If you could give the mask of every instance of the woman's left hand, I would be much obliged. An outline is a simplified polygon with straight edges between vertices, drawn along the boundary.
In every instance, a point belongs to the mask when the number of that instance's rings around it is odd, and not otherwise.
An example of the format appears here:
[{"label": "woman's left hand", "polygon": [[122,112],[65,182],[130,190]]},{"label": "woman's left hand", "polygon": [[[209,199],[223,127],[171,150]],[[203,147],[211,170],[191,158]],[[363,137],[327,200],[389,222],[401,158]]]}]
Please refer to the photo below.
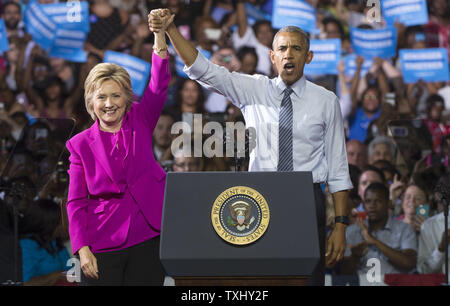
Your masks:
[{"label": "woman's left hand", "polygon": [[175,15],[172,15],[169,9],[153,9],[148,16],[148,23],[150,31],[155,33],[159,33],[160,31],[165,32],[171,23],[173,22]]}]

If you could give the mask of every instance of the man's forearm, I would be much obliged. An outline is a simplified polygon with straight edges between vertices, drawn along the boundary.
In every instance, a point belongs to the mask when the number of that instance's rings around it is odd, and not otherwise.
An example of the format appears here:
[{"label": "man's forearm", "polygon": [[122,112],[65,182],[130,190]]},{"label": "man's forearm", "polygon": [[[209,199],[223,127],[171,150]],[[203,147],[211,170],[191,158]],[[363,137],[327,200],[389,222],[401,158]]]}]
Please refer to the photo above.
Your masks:
[{"label": "man's forearm", "polygon": [[335,215],[338,216],[347,216],[347,207],[348,191],[346,190],[341,190],[343,191],[339,191],[332,194],[334,203],[335,211]]},{"label": "man's forearm", "polygon": [[180,57],[184,64],[189,67],[194,63],[196,59],[198,54],[198,50],[188,41],[183,37],[176,27],[174,23],[171,23],[166,32],[173,45],[175,50]]}]

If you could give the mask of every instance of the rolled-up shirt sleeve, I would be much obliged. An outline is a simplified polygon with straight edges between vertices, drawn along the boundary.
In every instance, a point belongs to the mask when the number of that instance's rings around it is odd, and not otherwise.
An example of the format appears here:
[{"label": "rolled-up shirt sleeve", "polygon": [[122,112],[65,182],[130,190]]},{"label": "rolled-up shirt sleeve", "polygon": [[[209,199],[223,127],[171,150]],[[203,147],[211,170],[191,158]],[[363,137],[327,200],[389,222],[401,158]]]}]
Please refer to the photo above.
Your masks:
[{"label": "rolled-up shirt sleeve", "polygon": [[241,108],[254,99],[251,98],[255,93],[251,88],[259,88],[258,80],[265,77],[257,75],[248,75],[236,72],[230,72],[224,67],[217,65],[206,59],[204,55],[200,52],[198,52],[198,56],[194,62],[190,67],[184,66],[184,71],[188,76],[191,79],[198,81],[201,85],[226,97],[237,107]]},{"label": "rolled-up shirt sleeve", "polygon": [[421,232],[419,238],[419,242],[417,264],[417,269],[420,273],[424,274],[433,273],[438,273],[442,272],[445,257],[443,252],[440,252],[437,247],[437,242],[432,236],[432,228],[429,223],[425,222],[422,226]]},{"label": "rolled-up shirt sleeve", "polygon": [[336,97],[328,109],[327,115],[328,117],[326,122],[328,123],[325,130],[325,140],[324,138],[325,145],[324,150],[328,168],[328,177],[327,181],[329,189],[332,194],[336,192],[353,188],[349,173],[347,156],[346,151],[344,129],[342,116],[338,99]]}]

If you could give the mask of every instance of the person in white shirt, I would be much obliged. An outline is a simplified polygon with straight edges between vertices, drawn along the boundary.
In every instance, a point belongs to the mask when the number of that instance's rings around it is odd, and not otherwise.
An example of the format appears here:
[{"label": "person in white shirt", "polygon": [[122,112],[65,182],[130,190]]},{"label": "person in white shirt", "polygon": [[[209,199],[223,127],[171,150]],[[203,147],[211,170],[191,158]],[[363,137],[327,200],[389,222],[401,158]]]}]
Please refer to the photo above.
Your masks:
[{"label": "person in white shirt", "polygon": [[[298,27],[288,27],[281,30],[274,37],[273,48],[270,52],[271,62],[277,66],[279,76],[273,80],[260,74],[252,76],[234,72],[230,73],[226,68],[218,66],[207,60],[178,32],[176,27],[172,22],[166,31],[176,51],[185,64],[184,70],[189,77],[196,80],[208,89],[212,89],[230,99],[233,104],[240,108],[248,128],[252,127],[256,129],[256,147],[250,155],[249,171],[311,171],[315,185],[316,208],[323,267],[332,266],[342,259],[345,251],[345,229],[348,221],[346,204],[349,190],[352,186],[349,174],[345,145],[343,122],[338,99],[333,93],[306,80],[303,74],[304,65],[311,62],[313,54],[309,49],[309,40],[307,35]],[[325,207],[322,193],[319,184],[327,182],[335,204],[336,225],[325,247]],[[149,13],[150,30],[157,33],[166,22],[163,18],[171,13],[155,13]],[[317,269],[312,276],[314,284],[323,284],[323,268],[321,276],[313,277],[321,273]]]},{"label": "person in white shirt", "polygon": [[[438,193],[443,192],[440,190],[435,190],[435,197],[437,200],[438,212],[441,211],[440,213],[428,219],[422,224],[419,239],[417,269],[421,274],[436,273],[445,273],[445,249],[450,247],[449,245],[445,245],[445,236],[448,235],[448,241],[450,241],[450,225],[446,230],[445,227],[444,204]],[[438,185],[449,188],[450,184],[450,174],[442,175],[437,184],[437,189],[441,189]]]},{"label": "person in white shirt", "polygon": [[260,21],[254,24],[254,28],[247,25],[247,17],[244,2],[240,1],[236,5],[237,22],[238,26],[237,30],[233,33],[231,37],[234,49],[237,50],[244,46],[254,47],[258,56],[258,61],[256,69],[259,72],[269,76],[272,74],[272,64],[269,55],[270,47],[273,37],[273,31],[271,27],[270,21]]},{"label": "person in white shirt", "polygon": [[450,235],[450,229],[444,230],[444,214],[443,212],[430,218],[425,221],[422,226],[419,238],[419,244],[417,268],[419,272],[424,274],[431,273],[445,273],[444,261],[445,247],[445,234]]}]

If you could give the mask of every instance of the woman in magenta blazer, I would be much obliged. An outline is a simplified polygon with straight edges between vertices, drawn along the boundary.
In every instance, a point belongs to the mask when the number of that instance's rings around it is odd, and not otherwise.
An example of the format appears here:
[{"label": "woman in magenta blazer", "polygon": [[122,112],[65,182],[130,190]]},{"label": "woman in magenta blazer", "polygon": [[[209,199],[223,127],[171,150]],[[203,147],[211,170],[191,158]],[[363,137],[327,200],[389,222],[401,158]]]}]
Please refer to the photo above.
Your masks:
[{"label": "woman in magenta blazer", "polygon": [[164,104],[170,76],[169,63],[164,31],[155,34],[155,51],[152,56],[151,80],[140,102],[133,102],[130,78],[126,70],[117,65],[109,63],[99,64],[92,69],[85,82],[85,95],[86,107],[95,122],[91,127],[68,140],[66,145],[70,153],[70,181],[67,205],[70,238],[74,254],[78,254],[80,258],[83,284],[137,284],[163,285],[164,271],[159,260],[159,239],[165,182],[165,172],[155,160],[152,151],[152,134]]}]

